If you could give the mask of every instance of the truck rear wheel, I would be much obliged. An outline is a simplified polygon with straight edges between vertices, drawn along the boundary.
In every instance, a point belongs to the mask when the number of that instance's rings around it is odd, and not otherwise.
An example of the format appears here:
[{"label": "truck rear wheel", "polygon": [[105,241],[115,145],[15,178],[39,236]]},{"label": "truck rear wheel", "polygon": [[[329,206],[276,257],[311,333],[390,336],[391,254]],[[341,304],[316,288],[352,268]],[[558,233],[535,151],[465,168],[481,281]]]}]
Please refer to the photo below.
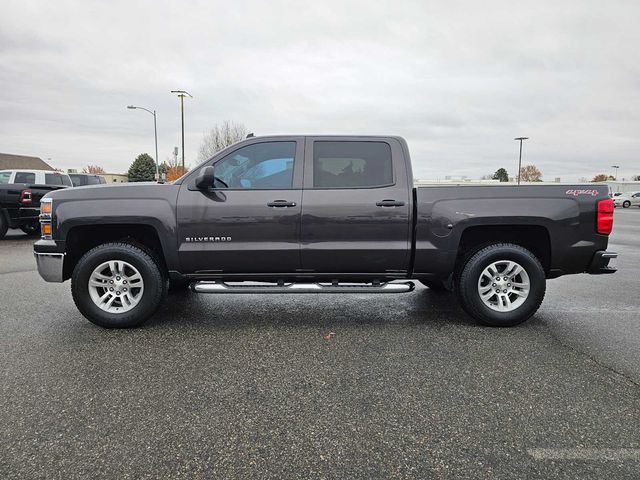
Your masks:
[{"label": "truck rear wheel", "polygon": [[5,213],[1,208],[0,210],[0,239],[3,239],[8,231],[9,223],[6,217]]},{"label": "truck rear wheel", "polygon": [[140,326],[157,310],[166,292],[166,278],[156,260],[144,249],[130,243],[108,243],[93,248],[81,258],[74,269],[72,277],[72,295],[78,310],[92,323],[108,328],[127,328]]},{"label": "truck rear wheel", "polygon": [[40,234],[40,227],[39,223],[30,223],[20,227],[20,228],[23,232],[29,236],[39,236]]},{"label": "truck rear wheel", "polygon": [[456,285],[456,290],[463,309],[481,324],[502,327],[514,326],[527,320],[537,311],[544,297],[546,286],[546,279],[544,270],[536,256],[526,249],[515,244],[494,244],[480,250],[465,262]]}]

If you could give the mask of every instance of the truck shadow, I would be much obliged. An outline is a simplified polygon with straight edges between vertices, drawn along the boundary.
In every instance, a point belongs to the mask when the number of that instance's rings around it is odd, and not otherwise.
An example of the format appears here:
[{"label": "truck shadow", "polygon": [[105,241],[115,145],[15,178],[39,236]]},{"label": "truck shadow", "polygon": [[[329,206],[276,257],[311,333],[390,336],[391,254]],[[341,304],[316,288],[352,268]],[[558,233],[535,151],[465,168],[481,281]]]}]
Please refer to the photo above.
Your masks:
[{"label": "truck shadow", "polygon": [[401,294],[328,294],[324,295],[304,294],[287,295],[271,294],[256,295],[224,294],[217,295],[195,294],[187,291],[169,296],[161,308],[144,326],[151,327],[187,325],[194,328],[234,329],[264,326],[281,327],[297,325],[316,326],[326,328],[341,326],[440,325],[478,326],[476,322],[461,309],[451,294],[421,288],[411,293]]},{"label": "truck shadow", "polygon": [[38,238],[36,237],[27,235],[20,230],[13,229],[9,229],[4,237],[0,241],[0,242],[13,240],[14,241],[23,241],[23,243],[31,242],[35,242]]}]

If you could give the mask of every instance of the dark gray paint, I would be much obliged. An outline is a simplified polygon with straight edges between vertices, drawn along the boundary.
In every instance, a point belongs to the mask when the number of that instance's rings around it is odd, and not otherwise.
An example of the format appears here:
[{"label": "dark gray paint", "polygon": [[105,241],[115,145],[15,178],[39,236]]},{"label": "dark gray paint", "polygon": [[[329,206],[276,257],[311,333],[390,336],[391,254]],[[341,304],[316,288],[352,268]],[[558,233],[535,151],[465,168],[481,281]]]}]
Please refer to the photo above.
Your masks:
[{"label": "dark gray paint", "polygon": [[[414,188],[407,142],[398,137],[356,136],[274,136],[250,138],[226,149],[171,185],[130,184],[70,189],[49,194],[54,200],[54,242],[37,242],[36,251],[64,251],[64,240],[72,228],[82,225],[113,224],[145,224],[154,228],[158,234],[168,269],[175,274],[188,275],[193,278],[270,279],[289,277],[309,279],[344,278],[385,279],[430,276],[445,278],[452,273],[462,234],[468,227],[534,225],[546,229],[550,239],[550,276],[586,271],[596,251],[606,249],[608,237],[595,233],[596,202],[607,197],[607,186],[588,186],[598,194],[573,196],[566,191],[580,187],[568,185],[512,186],[442,186]],[[246,145],[267,141],[297,141],[293,188],[285,190],[253,190],[213,189],[202,191],[195,188],[194,181],[202,167],[212,165],[231,152]],[[391,146],[394,168],[394,186],[367,189],[312,189],[311,168],[313,141],[318,139],[349,141],[385,141]],[[232,237],[228,242],[187,242],[186,237]],[[275,200],[294,202],[296,207],[274,209],[266,204]],[[376,202],[392,199],[406,204],[394,207],[378,207]]]}]

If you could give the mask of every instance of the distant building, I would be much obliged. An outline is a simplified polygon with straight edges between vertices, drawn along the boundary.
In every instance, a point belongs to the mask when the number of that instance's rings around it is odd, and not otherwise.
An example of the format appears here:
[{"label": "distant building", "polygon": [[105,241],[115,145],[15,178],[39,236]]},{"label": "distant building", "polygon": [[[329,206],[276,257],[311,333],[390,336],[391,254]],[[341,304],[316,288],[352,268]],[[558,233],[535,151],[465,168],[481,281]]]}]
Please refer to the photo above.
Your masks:
[{"label": "distant building", "polygon": [[640,181],[609,181],[611,180],[603,182],[596,182],[599,184],[604,184],[608,185],[611,193],[624,193],[631,192],[640,191]]},{"label": "distant building", "polygon": [[128,180],[128,176],[127,174],[105,173],[99,174],[104,177],[107,183],[107,184],[112,183],[124,183],[130,181]]},{"label": "distant building", "polygon": [[501,182],[495,179],[485,179],[473,180],[465,176],[451,177],[453,176],[445,176],[444,179],[440,178],[434,179],[415,179],[413,184],[417,186],[426,185],[442,184],[451,185],[471,185],[500,184]]},{"label": "distant building", "polygon": [[54,168],[38,157],[20,155],[0,153],[0,170],[16,169],[35,170],[54,170]]}]

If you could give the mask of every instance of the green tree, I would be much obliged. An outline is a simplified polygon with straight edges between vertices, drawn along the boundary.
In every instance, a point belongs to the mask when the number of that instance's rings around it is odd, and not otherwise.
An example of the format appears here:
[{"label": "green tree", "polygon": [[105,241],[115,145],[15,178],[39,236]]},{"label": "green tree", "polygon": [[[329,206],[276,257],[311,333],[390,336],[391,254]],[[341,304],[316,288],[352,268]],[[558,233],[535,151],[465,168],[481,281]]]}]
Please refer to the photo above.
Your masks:
[{"label": "green tree", "polygon": [[156,172],[156,167],[154,159],[150,155],[143,153],[136,158],[131,165],[128,171],[129,182],[137,182],[154,181]]},{"label": "green tree", "polygon": [[494,174],[492,178],[492,179],[497,180],[501,182],[508,182],[509,180],[508,173],[505,168],[499,168]]}]

